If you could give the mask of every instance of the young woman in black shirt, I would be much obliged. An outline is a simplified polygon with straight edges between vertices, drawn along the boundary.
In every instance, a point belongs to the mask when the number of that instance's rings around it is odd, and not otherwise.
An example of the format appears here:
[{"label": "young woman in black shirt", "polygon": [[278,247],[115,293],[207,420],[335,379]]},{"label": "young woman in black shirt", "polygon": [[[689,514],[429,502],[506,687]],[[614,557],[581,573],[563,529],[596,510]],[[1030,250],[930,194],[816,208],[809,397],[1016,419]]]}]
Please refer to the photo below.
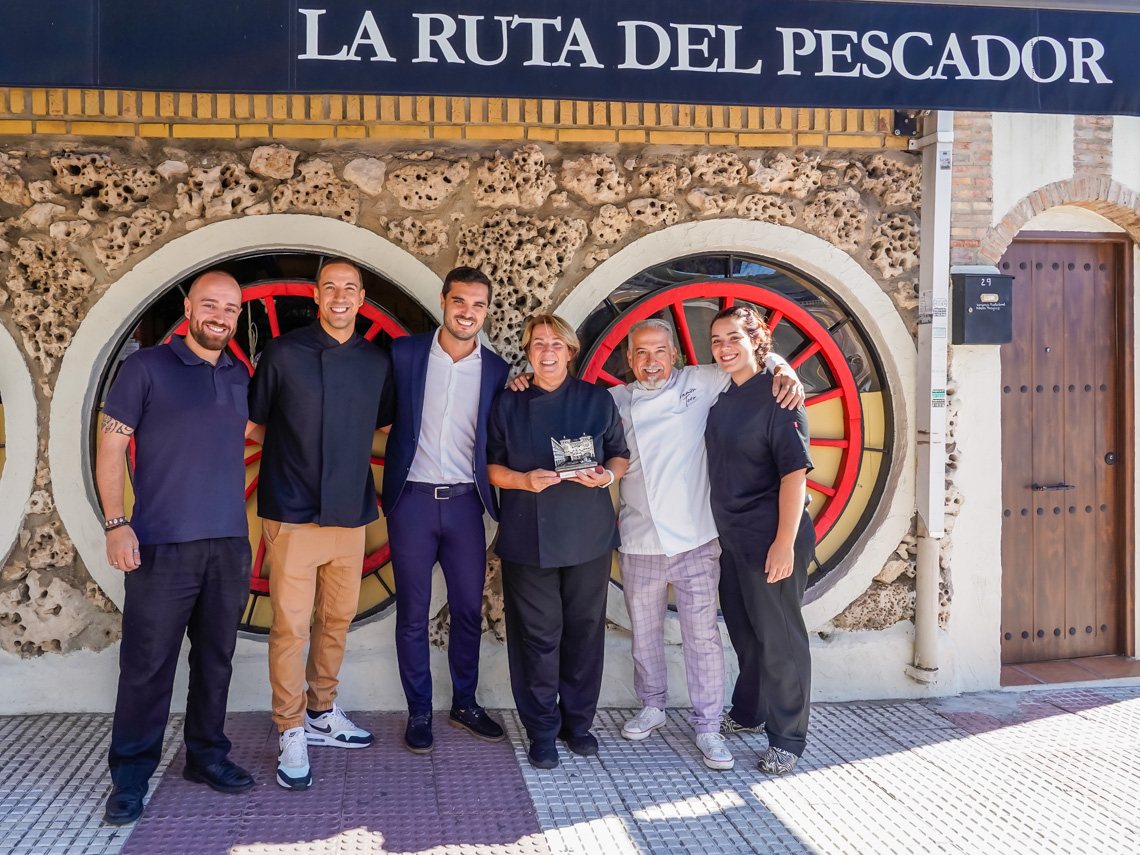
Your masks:
[{"label": "young woman in black shirt", "polygon": [[711,327],[711,349],[716,362],[734,381],[710,410],[705,434],[711,486],[711,504],[722,547],[720,591],[721,607],[740,668],[724,730],[733,731],[763,729],[769,736],[769,747],[759,760],[758,769],[771,774],[791,772],[805,747],[809,713],[811,660],[807,632],[801,611],[809,564],[814,555],[815,531],[805,507],[807,472],[812,468],[806,412],[802,405],[793,411],[779,408],[772,394],[772,375],[763,368],[772,341],[765,323],[752,308],[736,307],[719,312]]}]

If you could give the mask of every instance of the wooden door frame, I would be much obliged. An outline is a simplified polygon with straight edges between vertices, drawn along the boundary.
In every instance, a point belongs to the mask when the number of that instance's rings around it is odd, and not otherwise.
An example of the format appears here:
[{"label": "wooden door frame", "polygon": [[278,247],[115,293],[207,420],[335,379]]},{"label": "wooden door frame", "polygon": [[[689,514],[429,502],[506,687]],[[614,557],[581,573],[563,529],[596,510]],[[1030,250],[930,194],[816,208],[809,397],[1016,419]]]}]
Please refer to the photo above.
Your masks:
[{"label": "wooden door frame", "polygon": [[1136,455],[1135,380],[1134,348],[1135,338],[1134,296],[1135,292],[1133,248],[1136,244],[1129,234],[1121,232],[1085,232],[1023,231],[1014,236],[1013,242],[1113,244],[1117,255],[1116,324],[1117,343],[1116,354],[1122,389],[1118,417],[1118,435],[1123,439],[1117,465],[1124,467],[1119,476],[1117,501],[1123,515],[1118,522],[1120,527],[1119,560],[1124,569],[1118,618],[1124,630],[1118,644],[1125,655],[1136,657],[1136,601],[1137,579],[1135,536],[1136,479],[1135,474]]}]

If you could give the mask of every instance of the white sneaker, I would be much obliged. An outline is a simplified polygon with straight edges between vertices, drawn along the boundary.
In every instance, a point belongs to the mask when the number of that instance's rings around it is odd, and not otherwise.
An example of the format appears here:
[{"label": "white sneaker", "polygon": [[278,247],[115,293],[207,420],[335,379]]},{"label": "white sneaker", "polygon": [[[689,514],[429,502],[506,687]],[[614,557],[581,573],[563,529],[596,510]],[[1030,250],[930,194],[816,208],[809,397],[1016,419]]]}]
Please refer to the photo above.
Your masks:
[{"label": "white sneaker", "polygon": [[696,743],[703,755],[703,761],[707,768],[717,770],[731,770],[734,766],[734,759],[727,747],[724,738],[718,733],[705,733],[696,735]]},{"label": "white sneaker", "polygon": [[371,745],[375,739],[370,733],[356,726],[335,703],[331,710],[312,719],[306,711],[304,729],[308,744],[334,746],[348,748],[362,748]]},{"label": "white sneaker", "polygon": [[306,736],[303,727],[295,727],[281,733],[279,740],[279,759],[277,769],[277,783],[286,789],[301,790],[310,788],[312,781],[307,752]]},{"label": "white sneaker", "polygon": [[665,712],[655,707],[646,705],[639,713],[624,724],[621,731],[623,737],[633,741],[638,741],[648,738],[654,730],[665,724],[667,719]]}]

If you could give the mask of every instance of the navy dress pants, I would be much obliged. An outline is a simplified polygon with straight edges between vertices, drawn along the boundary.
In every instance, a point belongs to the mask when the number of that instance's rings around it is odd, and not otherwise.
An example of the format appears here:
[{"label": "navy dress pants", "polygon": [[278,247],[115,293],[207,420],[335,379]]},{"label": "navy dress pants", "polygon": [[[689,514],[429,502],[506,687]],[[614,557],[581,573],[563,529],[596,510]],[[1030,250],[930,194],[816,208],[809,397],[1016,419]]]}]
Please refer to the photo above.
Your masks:
[{"label": "navy dress pants", "polygon": [[467,709],[476,703],[482,621],[483,592],[486,575],[486,538],[483,520],[483,505],[473,485],[462,485],[462,494],[436,500],[434,486],[409,481],[387,521],[396,592],[396,650],[401,681],[410,714],[429,712],[433,709],[428,632],[433,567],[439,562],[445,579],[450,622],[448,657],[453,690],[452,705]]},{"label": "navy dress pants", "polygon": [[208,767],[226,758],[231,747],[224,728],[237,629],[249,597],[251,550],[248,538],[217,538],[170,544],[141,544],[139,568],[126,574],[119,679],[109,758],[112,780],[117,787],[144,786],[159,764],[183,636],[190,638],[189,678],[184,735],[189,766]]},{"label": "navy dress pants", "polygon": [[513,694],[522,724],[531,740],[552,742],[560,733],[570,736],[583,736],[592,727],[599,699],[604,661],[606,606],[612,555],[609,551],[603,556],[574,566],[543,568],[503,561],[504,606],[509,666]]},{"label": "navy dress pants", "polygon": [[813,549],[795,549],[793,574],[778,582],[770,584],[764,571],[765,555],[750,563],[732,549],[722,535],[721,576],[719,587],[721,609],[739,664],[739,674],[732,695],[731,717],[742,726],[753,727],[763,723],[771,745],[801,757],[806,745],[810,702],[811,660],[808,635],[802,614],[802,606]]}]

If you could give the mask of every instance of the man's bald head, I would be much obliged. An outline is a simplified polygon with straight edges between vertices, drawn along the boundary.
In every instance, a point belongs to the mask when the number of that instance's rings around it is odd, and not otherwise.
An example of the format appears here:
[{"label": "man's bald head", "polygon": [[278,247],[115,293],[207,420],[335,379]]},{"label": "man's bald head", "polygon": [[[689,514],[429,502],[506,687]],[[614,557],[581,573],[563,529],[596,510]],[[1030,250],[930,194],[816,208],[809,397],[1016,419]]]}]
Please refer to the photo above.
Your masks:
[{"label": "man's bald head", "polygon": [[203,288],[211,289],[229,287],[237,294],[237,303],[241,304],[241,287],[235,278],[230,274],[223,271],[214,270],[204,272],[193,280],[187,293],[187,297],[193,301]]},{"label": "man's bald head", "polygon": [[237,331],[237,322],[242,306],[242,294],[241,287],[233,276],[225,272],[216,270],[201,273],[192,283],[184,301],[184,311],[188,321],[189,337],[206,352],[215,352],[223,350]]}]

